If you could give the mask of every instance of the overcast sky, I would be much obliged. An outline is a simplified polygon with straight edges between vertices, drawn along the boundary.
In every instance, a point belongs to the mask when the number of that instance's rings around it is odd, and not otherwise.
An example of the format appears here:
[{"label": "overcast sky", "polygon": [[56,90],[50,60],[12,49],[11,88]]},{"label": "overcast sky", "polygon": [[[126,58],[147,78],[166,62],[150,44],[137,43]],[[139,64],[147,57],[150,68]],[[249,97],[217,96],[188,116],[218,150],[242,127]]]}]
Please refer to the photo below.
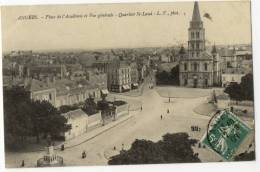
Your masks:
[{"label": "overcast sky", "polygon": [[[36,6],[8,7],[2,8],[2,15],[3,51],[18,50],[69,49],[90,49],[109,48],[163,46],[169,46],[177,44],[186,44],[188,37],[188,29],[191,18],[194,2],[173,2],[171,3],[116,4],[96,5],[68,5]],[[206,32],[206,38],[210,43],[223,44],[251,43],[250,3],[247,1],[241,2],[237,1],[231,2],[223,2],[199,2],[201,17],[203,19]],[[17,20],[18,17],[30,14],[34,14],[39,16],[65,14],[72,14],[107,13],[117,14],[121,12],[151,11],[155,12],[158,11],[178,11],[180,15],[166,16],[138,17],[118,17],[104,18],[68,19],[56,20],[58,19],[46,20],[42,19],[36,20]],[[212,18],[212,21],[202,16],[208,12]]]}]

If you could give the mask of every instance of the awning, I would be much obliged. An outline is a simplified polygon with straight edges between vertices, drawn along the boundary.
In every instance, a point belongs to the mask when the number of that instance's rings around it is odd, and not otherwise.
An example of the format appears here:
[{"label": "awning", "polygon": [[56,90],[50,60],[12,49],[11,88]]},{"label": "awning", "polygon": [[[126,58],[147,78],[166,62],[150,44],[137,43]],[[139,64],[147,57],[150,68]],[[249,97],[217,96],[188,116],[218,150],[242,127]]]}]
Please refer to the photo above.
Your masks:
[{"label": "awning", "polygon": [[101,92],[103,94],[109,94],[109,91],[106,89],[102,89]]},{"label": "awning", "polygon": [[127,90],[131,88],[127,85],[124,85],[122,86],[124,90]]},{"label": "awning", "polygon": [[138,83],[133,83],[133,86],[138,87]]}]

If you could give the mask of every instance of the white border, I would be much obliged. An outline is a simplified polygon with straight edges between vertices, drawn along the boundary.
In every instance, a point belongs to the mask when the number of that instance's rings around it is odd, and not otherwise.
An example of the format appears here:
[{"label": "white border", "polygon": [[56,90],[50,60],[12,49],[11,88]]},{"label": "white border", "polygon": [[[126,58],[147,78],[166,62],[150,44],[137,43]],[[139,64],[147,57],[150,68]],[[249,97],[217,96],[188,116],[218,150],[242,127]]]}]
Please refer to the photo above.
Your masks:
[{"label": "white border", "polygon": [[[68,172],[73,170],[78,171],[89,171],[100,172],[105,170],[109,172],[119,172],[148,171],[152,172],[157,171],[172,171],[176,172],[180,171],[199,172],[206,172],[210,170],[212,172],[234,172],[243,172],[248,171],[253,172],[260,168],[259,153],[260,146],[259,142],[260,136],[257,131],[260,131],[260,126],[258,114],[259,114],[259,95],[260,77],[257,75],[260,74],[260,48],[258,48],[260,44],[260,25],[258,16],[260,16],[260,0],[251,0],[252,20],[252,30],[253,50],[254,72],[255,103],[255,121],[256,149],[257,153],[255,162],[234,162],[208,163],[186,164],[178,164],[156,165],[145,165],[117,166],[95,166],[77,167],[55,168],[44,168],[38,169],[34,168],[26,169],[5,169],[4,160],[3,123],[3,119],[1,115],[0,120],[0,171],[17,171],[21,172],[42,171],[40,172],[48,171],[53,172],[59,171]],[[142,2],[162,2],[159,0],[1,0],[1,5],[23,5],[46,4],[70,4],[93,3],[117,3],[121,2],[125,3]],[[0,89],[1,87],[0,96],[0,113],[3,114],[2,77],[2,60],[0,60]],[[161,0],[164,2],[170,2],[175,1],[173,0]],[[0,54],[2,54],[2,50],[1,45],[0,48]],[[0,45],[3,43],[0,41]],[[175,0],[176,1],[182,1],[180,0]],[[1,34],[0,37],[1,40]]]}]

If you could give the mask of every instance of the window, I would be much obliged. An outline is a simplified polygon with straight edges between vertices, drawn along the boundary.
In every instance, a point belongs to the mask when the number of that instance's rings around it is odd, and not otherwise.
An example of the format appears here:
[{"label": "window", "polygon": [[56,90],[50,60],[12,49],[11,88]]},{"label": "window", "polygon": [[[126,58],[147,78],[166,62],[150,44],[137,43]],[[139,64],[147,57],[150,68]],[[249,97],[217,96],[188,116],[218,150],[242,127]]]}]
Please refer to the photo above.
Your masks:
[{"label": "window", "polygon": [[187,68],[187,63],[184,63],[184,69],[186,72]]},{"label": "window", "polygon": [[194,71],[197,71],[198,69],[198,64],[196,63],[194,63]]},{"label": "window", "polygon": [[187,79],[184,79],[184,85],[187,85]]},{"label": "window", "polygon": [[191,37],[193,40],[194,36],[194,32],[191,32]]},{"label": "window", "polygon": [[196,56],[199,57],[199,52],[198,53],[197,51]]},{"label": "window", "polygon": [[197,39],[198,38],[200,37],[200,33],[198,31],[196,34]]},{"label": "window", "polygon": [[199,49],[199,43],[196,44],[196,49]]},{"label": "window", "polygon": [[207,71],[208,69],[208,64],[206,62],[204,65],[204,70]]}]

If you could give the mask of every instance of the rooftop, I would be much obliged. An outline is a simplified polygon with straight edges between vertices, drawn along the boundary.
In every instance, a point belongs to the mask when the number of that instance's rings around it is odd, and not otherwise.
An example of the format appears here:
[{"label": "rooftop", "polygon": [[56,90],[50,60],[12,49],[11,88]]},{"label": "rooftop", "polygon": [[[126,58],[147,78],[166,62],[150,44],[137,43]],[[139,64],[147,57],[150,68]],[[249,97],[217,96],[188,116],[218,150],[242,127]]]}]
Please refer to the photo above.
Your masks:
[{"label": "rooftop", "polygon": [[66,117],[64,118],[75,120],[76,119],[83,118],[87,117],[87,114],[83,111],[80,109],[75,109],[77,110],[73,110],[66,113],[63,113],[62,116]]}]

